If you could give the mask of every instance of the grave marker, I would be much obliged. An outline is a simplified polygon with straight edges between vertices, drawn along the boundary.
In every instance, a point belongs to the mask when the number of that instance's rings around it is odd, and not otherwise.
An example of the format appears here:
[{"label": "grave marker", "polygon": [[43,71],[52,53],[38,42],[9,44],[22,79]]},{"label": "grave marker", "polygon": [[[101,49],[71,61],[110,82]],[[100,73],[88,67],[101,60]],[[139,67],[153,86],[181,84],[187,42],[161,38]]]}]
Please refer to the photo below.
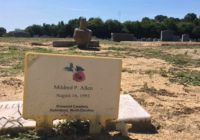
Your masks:
[{"label": "grave marker", "polygon": [[38,126],[47,125],[52,125],[52,121],[56,119],[88,119],[92,121],[99,121],[103,123],[107,120],[117,119],[118,115],[120,90],[121,72],[122,63],[121,59],[90,57],[71,56],[59,55],[48,54],[32,53],[27,53],[25,60],[25,86],[23,104],[23,117],[26,119],[31,119],[36,120]]}]

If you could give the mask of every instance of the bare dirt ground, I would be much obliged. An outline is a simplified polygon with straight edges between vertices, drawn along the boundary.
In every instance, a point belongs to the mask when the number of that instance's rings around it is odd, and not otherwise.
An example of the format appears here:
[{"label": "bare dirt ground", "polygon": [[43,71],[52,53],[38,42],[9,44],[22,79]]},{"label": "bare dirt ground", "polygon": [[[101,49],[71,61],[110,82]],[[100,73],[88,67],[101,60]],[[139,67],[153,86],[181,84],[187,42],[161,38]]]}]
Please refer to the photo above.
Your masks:
[{"label": "bare dirt ground", "polygon": [[[138,55],[126,55],[121,56],[123,63],[122,77],[121,86],[122,92],[130,94],[152,115],[152,123],[155,127],[157,129],[157,133],[138,133],[130,131],[129,135],[129,139],[147,140],[151,139],[160,140],[171,140],[171,139],[188,140],[186,139],[196,140],[200,139],[200,86],[195,86],[187,84],[181,84],[176,82],[172,82],[169,77],[160,75],[159,71],[162,69],[167,70],[174,67],[174,65],[162,59],[156,58],[148,58]],[[13,100],[22,100],[23,96],[24,79],[23,72],[16,75],[6,76],[0,76],[0,101]],[[102,50],[96,53],[101,55],[110,53],[112,52],[106,48],[115,47],[142,48],[150,48],[154,49],[160,46],[165,47],[157,43],[146,43],[138,42],[134,44],[129,42],[114,44],[116,43],[108,43],[104,42],[101,44]],[[199,59],[200,49],[198,48],[190,49],[182,48],[184,49],[171,48],[163,51],[169,54],[175,55],[180,54],[184,54],[193,59]],[[30,43],[12,43],[0,41],[0,49],[10,45],[26,47],[30,48],[36,46],[31,46]],[[195,67],[191,66],[185,66],[187,69],[200,71],[199,65]],[[52,46],[48,46],[40,46],[38,47],[52,48]],[[7,66],[1,65],[0,69]],[[131,54],[130,49],[128,54]]]}]

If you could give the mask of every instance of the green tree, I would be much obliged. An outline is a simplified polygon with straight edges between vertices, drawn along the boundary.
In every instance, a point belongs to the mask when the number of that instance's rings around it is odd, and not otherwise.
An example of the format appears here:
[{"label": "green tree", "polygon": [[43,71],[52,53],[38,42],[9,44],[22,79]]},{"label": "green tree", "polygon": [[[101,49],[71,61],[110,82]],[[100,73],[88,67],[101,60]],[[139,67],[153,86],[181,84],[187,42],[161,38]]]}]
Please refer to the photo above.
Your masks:
[{"label": "green tree", "polygon": [[168,17],[163,15],[157,15],[156,17],[155,15],[155,19],[154,17],[155,21],[162,22],[167,19],[168,19]]},{"label": "green tree", "polygon": [[45,35],[52,36],[51,27],[51,25],[50,24],[46,24],[44,23],[42,27],[43,31],[44,36]]},{"label": "green tree", "polygon": [[178,25],[178,30],[179,34],[191,34],[193,30],[193,28],[196,26],[192,23],[184,22],[180,22]]},{"label": "green tree", "polygon": [[142,23],[146,23],[144,22],[148,23],[151,22],[151,19],[147,17],[143,17],[145,18],[142,18]]},{"label": "green tree", "polygon": [[73,28],[78,28],[79,26],[79,19],[72,19],[68,21],[68,25],[69,25]]},{"label": "green tree", "polygon": [[[90,18],[88,21],[88,28],[92,30],[93,31],[93,35],[99,38],[110,38],[112,32],[115,33],[122,33],[122,32],[135,34],[134,35],[138,38],[149,37],[153,38],[156,37],[156,38],[160,37],[160,34],[161,30],[167,30],[165,29],[172,30],[175,34],[179,35],[184,34],[188,34],[193,38],[199,38],[200,18],[200,17],[198,18],[196,14],[192,13],[189,13],[182,19],[172,17],[168,17],[164,15],[158,15],[153,18],[155,19],[151,19],[147,17],[145,17],[140,21],[126,21],[123,23],[121,23],[117,20],[109,19],[104,22],[102,19],[98,17],[94,18]],[[32,35],[30,36],[39,35],[43,35],[43,34],[56,37],[63,37],[72,36],[75,28],[79,27],[79,20],[80,19],[76,18],[68,21],[67,25],[62,21],[57,24],[58,25],[43,24],[42,26],[38,25],[34,25],[26,27],[26,31],[30,33]],[[2,35],[2,30],[0,35],[1,37]]]},{"label": "green tree", "polygon": [[189,13],[185,15],[184,20],[188,22],[193,22],[196,18],[197,20],[197,15],[193,13]]},{"label": "green tree", "polygon": [[106,29],[104,23],[101,18],[97,17],[98,18],[90,18],[88,21],[88,28],[92,30],[93,32],[93,36],[95,36],[99,38],[107,38],[107,34]]},{"label": "green tree", "polygon": [[193,22],[196,26],[200,26],[200,17],[198,20],[198,18],[193,21]]},{"label": "green tree", "polygon": [[5,28],[1,27],[0,28],[0,37],[1,37],[7,32]]},{"label": "green tree", "polygon": [[37,35],[41,36],[42,34],[43,36],[43,30],[42,26],[38,25],[31,25],[33,26],[29,26],[24,30],[27,32],[32,36]]},{"label": "green tree", "polygon": [[71,25],[67,24],[65,26],[66,33],[66,37],[72,37],[74,32],[74,29]]},{"label": "green tree", "polygon": [[58,33],[58,29],[57,25],[53,24],[50,26],[50,28],[51,36],[56,37],[57,37]]},{"label": "green tree", "polygon": [[136,21],[137,22],[129,21],[125,21],[123,24],[123,31],[125,32],[134,34],[137,38],[140,38],[142,36],[141,31],[142,27],[141,29],[141,25],[140,22]]},{"label": "green tree", "polygon": [[108,37],[111,37],[111,33],[118,33],[122,32],[123,25],[117,20],[108,19],[110,20],[106,20],[105,23],[105,27],[107,31]]},{"label": "green tree", "polygon": [[171,18],[164,20],[164,23],[166,27],[166,29],[171,30],[176,34],[178,33],[178,30],[177,23],[175,22],[176,21]]},{"label": "green tree", "polygon": [[200,27],[199,26],[195,26],[197,27],[194,27],[192,33],[192,37],[196,39],[199,38],[200,38]]}]

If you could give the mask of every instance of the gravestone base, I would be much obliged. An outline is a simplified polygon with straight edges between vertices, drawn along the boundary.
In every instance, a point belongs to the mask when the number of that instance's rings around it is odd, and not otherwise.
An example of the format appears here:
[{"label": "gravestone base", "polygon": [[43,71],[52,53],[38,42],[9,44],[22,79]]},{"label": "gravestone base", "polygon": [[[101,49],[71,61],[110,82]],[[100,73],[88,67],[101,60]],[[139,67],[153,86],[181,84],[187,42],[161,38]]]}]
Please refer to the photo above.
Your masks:
[{"label": "gravestone base", "polygon": [[190,38],[188,34],[183,34],[181,40],[182,42],[186,42],[190,41]]},{"label": "gravestone base", "polygon": [[99,122],[93,121],[91,121],[90,124],[89,133],[92,134],[92,135],[101,133],[102,127]]},{"label": "gravestone base", "polygon": [[53,128],[53,120],[47,118],[44,118],[36,120],[36,130],[40,131],[41,130],[51,130],[49,129]]},{"label": "gravestone base", "polygon": [[99,41],[90,41],[88,45],[86,46],[78,46],[79,49],[84,50],[94,50],[99,51],[100,50]]},{"label": "gravestone base", "polygon": [[77,44],[73,41],[54,41],[53,43],[53,47],[71,47]]},{"label": "gravestone base", "polygon": [[[79,49],[84,50],[95,50],[99,51],[100,50],[99,41],[90,41],[88,45],[86,46],[78,46]],[[78,44],[74,41],[55,41],[52,43],[53,47],[72,47]]]},{"label": "gravestone base", "polygon": [[131,127],[132,129],[132,124],[128,124],[124,122],[119,122],[117,123],[116,124],[116,130],[117,130],[121,132],[123,136],[128,136],[128,131]]},{"label": "gravestone base", "polygon": [[[90,122],[90,134],[96,134],[101,132],[102,128],[104,128],[107,130],[112,130],[116,129],[120,131],[125,136],[129,135],[128,134],[128,130],[133,126],[138,127],[135,129],[143,128],[147,126],[148,125],[148,127],[153,127],[149,125],[150,121],[151,123],[151,118],[150,114],[143,109],[130,95],[126,94],[127,95],[120,95],[119,113],[118,118],[117,120],[109,121],[107,122],[106,120],[102,119],[97,119]],[[52,127],[53,124],[56,125],[60,121],[56,120],[55,119],[54,123],[50,120],[45,121],[41,119],[37,124],[32,120],[27,120],[23,119],[21,115],[22,109],[22,101],[10,101],[6,102],[0,102],[0,131],[3,127],[4,129],[11,128],[15,128],[19,127],[21,128],[25,127],[28,128],[38,126],[38,128],[41,128],[47,125],[48,127]],[[152,128],[149,129],[153,130]],[[134,125],[137,124],[136,126]]]}]

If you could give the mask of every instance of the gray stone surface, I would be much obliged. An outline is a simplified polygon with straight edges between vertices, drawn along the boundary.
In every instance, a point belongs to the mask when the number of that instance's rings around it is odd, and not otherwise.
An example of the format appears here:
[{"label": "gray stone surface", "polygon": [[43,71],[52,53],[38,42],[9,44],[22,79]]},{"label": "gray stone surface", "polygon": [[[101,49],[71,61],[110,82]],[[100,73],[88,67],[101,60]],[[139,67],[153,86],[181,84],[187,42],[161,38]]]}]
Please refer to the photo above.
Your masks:
[{"label": "gray stone surface", "polygon": [[26,127],[30,127],[35,126],[36,123],[34,121],[28,120],[23,119],[21,115],[22,111],[22,101],[10,101],[6,102],[0,102],[0,130],[1,128],[18,127],[24,126]]},{"label": "gray stone surface", "polygon": [[[0,130],[1,128],[16,127],[21,127],[22,125],[25,127],[35,127],[36,124],[35,121],[29,120],[25,120],[21,117],[22,109],[22,101],[10,101],[6,102],[0,102]],[[125,95],[120,95],[119,113],[117,122],[142,122],[149,121],[151,118],[150,114],[142,108],[140,104],[131,97],[131,96],[127,94]],[[58,119],[57,121],[54,121],[54,124],[58,123]]]},{"label": "gray stone surface", "polygon": [[92,35],[92,31],[88,29],[87,28],[87,22],[85,18],[80,18],[80,27],[75,29],[74,31],[74,35],[73,36],[75,41],[80,48],[86,48],[91,40]]},{"label": "gray stone surface", "polygon": [[191,41],[190,40],[190,38],[188,34],[183,34],[181,40],[183,42]]},{"label": "gray stone surface", "polygon": [[141,41],[146,41],[146,38],[141,38]]},{"label": "gray stone surface", "polygon": [[123,41],[136,41],[137,40],[135,36],[133,34],[123,33],[111,33],[111,40],[114,41],[118,42]]},{"label": "gray stone surface", "polygon": [[87,28],[87,23],[86,18],[81,17],[80,20],[80,24],[79,28],[75,28],[74,32],[73,37],[75,41],[54,41],[52,45],[54,46],[52,47],[70,47],[76,45],[78,45],[79,49],[88,50],[100,50],[99,41],[91,41],[92,35],[92,31],[88,29]]},{"label": "gray stone surface", "polygon": [[154,42],[159,41],[161,40],[157,38],[153,38],[153,40]]},{"label": "gray stone surface", "polygon": [[135,100],[128,94],[124,94],[126,95],[121,95],[120,98],[119,110],[118,121],[131,122],[146,121],[150,121],[151,117],[149,113]]},{"label": "gray stone surface", "polygon": [[146,41],[152,42],[153,40],[153,38],[147,38]]},{"label": "gray stone surface", "polygon": [[85,49],[88,50],[94,50],[99,51],[100,49],[99,41],[92,41],[94,40],[90,41],[87,48]]},{"label": "gray stone surface", "polygon": [[180,37],[175,35],[173,37],[173,41],[180,41]]},{"label": "gray stone surface", "polygon": [[180,37],[176,35],[173,34],[173,31],[169,30],[163,30],[165,31],[161,31],[161,33],[160,40],[163,41],[180,41]]},{"label": "gray stone surface", "polygon": [[173,41],[174,39],[174,37],[173,39],[174,35],[172,31],[168,30],[163,30],[165,31],[161,31],[161,41]]},{"label": "gray stone surface", "polygon": [[53,47],[71,47],[77,44],[73,41],[54,41],[53,43]]}]

